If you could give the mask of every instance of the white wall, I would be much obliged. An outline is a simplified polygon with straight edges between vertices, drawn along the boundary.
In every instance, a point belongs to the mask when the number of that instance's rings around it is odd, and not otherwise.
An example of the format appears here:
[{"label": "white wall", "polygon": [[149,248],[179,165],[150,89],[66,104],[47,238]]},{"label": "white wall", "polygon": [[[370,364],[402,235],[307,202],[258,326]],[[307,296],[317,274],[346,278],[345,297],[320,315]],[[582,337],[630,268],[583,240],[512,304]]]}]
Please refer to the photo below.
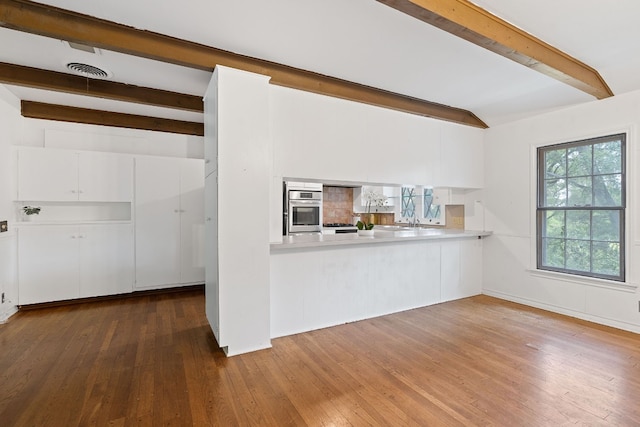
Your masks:
[{"label": "white wall", "polygon": [[[474,197],[482,202],[475,207],[484,208],[483,220],[487,229],[495,233],[484,241],[484,293],[621,328],[640,332],[639,294],[636,289],[640,272],[640,223],[637,170],[640,159],[640,146],[638,138],[638,126],[640,122],[640,92],[635,92],[488,129],[485,135],[485,189]],[[535,272],[535,183],[536,175],[535,150],[537,146],[572,141],[628,131],[627,146],[627,281],[623,284],[605,281],[584,279],[555,274]]]},{"label": "white wall", "polygon": [[15,312],[18,299],[16,272],[16,235],[13,225],[15,218],[11,196],[13,192],[11,144],[17,139],[22,119],[19,112],[19,100],[12,95],[4,86],[0,85],[0,220],[9,220],[9,231],[0,234],[0,293],[5,293],[5,304],[0,303],[0,322],[4,321]]},{"label": "white wall", "polygon": [[273,171],[271,204],[270,237],[272,242],[280,242],[282,237],[282,180],[287,178],[315,180],[326,183],[331,181],[374,184],[413,185],[475,189],[483,187],[483,130],[383,108],[277,86],[269,85],[270,103],[269,108],[273,154]]},{"label": "white wall", "polygon": [[483,175],[482,148],[483,130],[383,108],[277,86],[270,85],[270,111],[271,133],[274,151],[274,174],[285,177],[315,179],[324,181],[331,180],[399,185],[404,184],[473,188],[481,188]]},{"label": "white wall", "polygon": [[14,145],[112,152],[174,157],[195,158],[202,159],[204,155],[203,137],[159,132],[81,124],[34,119],[25,118],[20,134]]}]

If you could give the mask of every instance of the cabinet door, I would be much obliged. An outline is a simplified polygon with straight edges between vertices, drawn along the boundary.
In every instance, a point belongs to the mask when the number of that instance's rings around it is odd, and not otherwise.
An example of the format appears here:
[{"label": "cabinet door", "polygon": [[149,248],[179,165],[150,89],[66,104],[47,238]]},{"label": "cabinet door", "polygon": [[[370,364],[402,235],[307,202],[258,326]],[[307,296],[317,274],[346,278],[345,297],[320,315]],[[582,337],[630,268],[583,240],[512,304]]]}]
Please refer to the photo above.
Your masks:
[{"label": "cabinet door", "polygon": [[145,288],[160,287],[180,283],[180,162],[172,158],[136,157],[135,162],[135,267],[136,288]]},{"label": "cabinet door", "polygon": [[78,192],[80,201],[111,202],[130,202],[132,199],[133,183],[133,159],[129,156],[112,153],[87,152],[83,152],[79,154],[78,172],[79,178]]},{"label": "cabinet door", "polygon": [[440,176],[435,185],[442,187],[469,188],[482,188],[484,171],[483,160],[483,133],[481,129],[458,125],[448,125],[443,127],[442,131]]},{"label": "cabinet door", "polygon": [[461,298],[482,294],[483,258],[483,239],[469,239],[461,241],[460,248],[461,265],[460,282],[460,292],[459,294]]},{"label": "cabinet door", "polygon": [[213,78],[204,99],[205,119],[204,154],[205,160],[204,159],[205,175],[210,176],[217,168],[218,118],[218,103],[217,82]]},{"label": "cabinet door", "polygon": [[440,245],[441,251],[441,301],[443,302],[462,298],[464,294],[461,288],[460,271],[461,266],[460,251],[460,242],[456,240],[452,241],[442,241]]},{"label": "cabinet door", "polygon": [[441,246],[442,290],[442,301],[448,301],[477,295],[482,292],[482,240],[478,239],[466,239],[457,241],[442,241]]},{"label": "cabinet door", "polygon": [[79,269],[78,248],[78,234],[76,226],[26,226],[20,228],[18,232],[18,248],[19,304],[30,304],[78,298],[79,290],[78,273]]},{"label": "cabinet door", "polygon": [[215,336],[218,341],[220,339],[219,332],[219,308],[218,263],[218,251],[217,190],[217,172],[206,177],[205,182],[205,278],[206,306],[206,314]]},{"label": "cabinet door", "polygon": [[205,278],[204,257],[204,170],[203,161],[199,159],[182,159],[181,164],[180,183],[181,191],[180,206],[181,216],[180,243],[181,267],[180,283],[203,283]]},{"label": "cabinet door", "polygon": [[76,152],[63,150],[37,149],[23,149],[18,152],[18,200],[25,201],[78,201],[78,156]]},{"label": "cabinet door", "polygon": [[103,295],[112,295],[132,292],[133,286],[133,266],[134,262],[133,245],[133,232],[131,224],[107,224],[103,225],[82,226],[78,228],[79,256],[79,265],[80,297],[89,297]]}]

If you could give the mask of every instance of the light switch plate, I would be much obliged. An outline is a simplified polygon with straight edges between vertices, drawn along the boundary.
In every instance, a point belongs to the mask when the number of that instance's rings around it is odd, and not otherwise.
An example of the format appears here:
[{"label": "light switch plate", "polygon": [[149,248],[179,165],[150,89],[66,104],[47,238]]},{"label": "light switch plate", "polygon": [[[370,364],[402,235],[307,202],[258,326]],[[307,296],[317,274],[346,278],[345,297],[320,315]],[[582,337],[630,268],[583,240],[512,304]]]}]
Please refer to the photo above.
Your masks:
[{"label": "light switch plate", "polygon": [[5,219],[5,221],[0,221],[0,233],[8,231],[8,223]]}]

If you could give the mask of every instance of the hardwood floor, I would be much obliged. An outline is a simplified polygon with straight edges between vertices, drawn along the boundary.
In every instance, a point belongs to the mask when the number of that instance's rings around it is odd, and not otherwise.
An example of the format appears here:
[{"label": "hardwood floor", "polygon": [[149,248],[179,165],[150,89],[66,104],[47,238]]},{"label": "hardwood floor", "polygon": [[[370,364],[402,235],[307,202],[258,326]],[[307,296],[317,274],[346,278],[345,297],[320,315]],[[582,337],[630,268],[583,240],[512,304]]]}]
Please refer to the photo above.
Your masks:
[{"label": "hardwood floor", "polygon": [[351,425],[489,426],[640,425],[640,336],[483,296],[466,299],[313,332],[273,340],[273,349],[228,358],[218,349],[204,315],[204,295],[199,290],[20,312],[0,328],[0,426],[199,426],[220,425],[308,426]]}]

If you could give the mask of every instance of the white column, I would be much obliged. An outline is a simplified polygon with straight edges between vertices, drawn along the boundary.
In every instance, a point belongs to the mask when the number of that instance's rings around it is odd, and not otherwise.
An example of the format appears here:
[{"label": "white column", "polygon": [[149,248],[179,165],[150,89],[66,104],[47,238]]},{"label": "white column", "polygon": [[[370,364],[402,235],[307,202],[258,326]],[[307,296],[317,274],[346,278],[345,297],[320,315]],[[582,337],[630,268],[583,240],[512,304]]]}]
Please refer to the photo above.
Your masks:
[{"label": "white column", "polygon": [[206,143],[217,144],[217,159],[211,174],[207,179],[206,196],[215,198],[209,203],[208,222],[212,222],[216,232],[207,235],[217,237],[217,245],[207,245],[212,248],[206,256],[217,258],[217,265],[208,269],[206,290],[207,316],[219,344],[229,356],[270,347],[269,230],[269,197],[272,166],[269,130],[269,77],[218,66],[212,78],[212,82],[205,98],[205,128],[216,135],[205,135]]}]

